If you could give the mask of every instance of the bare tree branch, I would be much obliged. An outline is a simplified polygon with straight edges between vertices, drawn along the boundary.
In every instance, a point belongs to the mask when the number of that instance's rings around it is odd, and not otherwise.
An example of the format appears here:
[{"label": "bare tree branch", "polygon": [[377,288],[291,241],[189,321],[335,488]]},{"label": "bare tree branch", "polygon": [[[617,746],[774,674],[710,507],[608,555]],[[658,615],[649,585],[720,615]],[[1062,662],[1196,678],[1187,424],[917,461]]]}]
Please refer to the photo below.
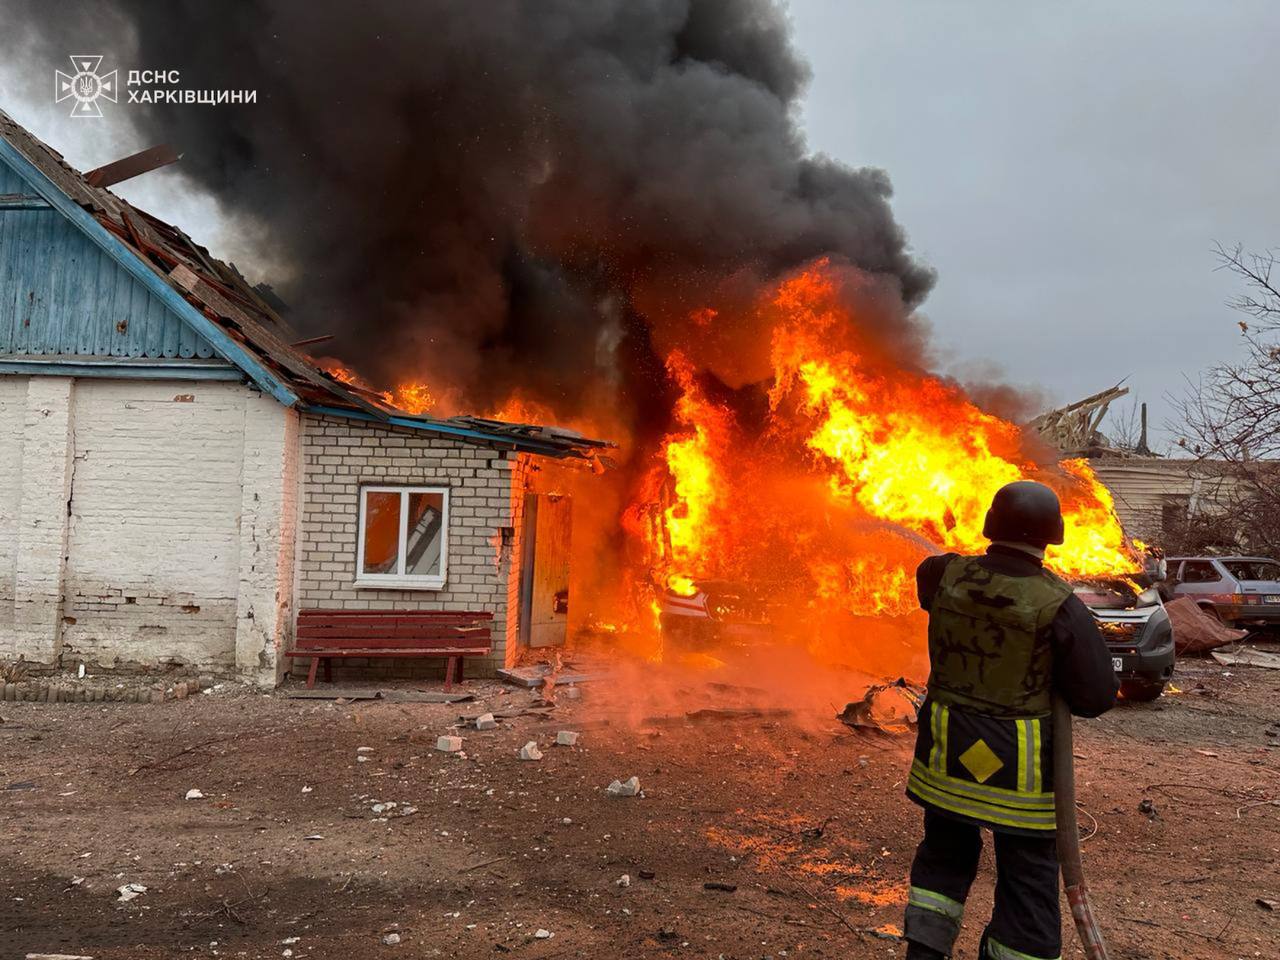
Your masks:
[{"label": "bare tree branch", "polygon": [[[1240,244],[1228,249],[1217,243],[1214,250],[1219,262],[1218,269],[1230,270],[1245,282],[1245,292],[1227,301],[1230,307],[1254,318],[1262,330],[1280,330],[1280,280],[1273,280],[1273,273],[1280,273],[1280,251],[1274,248],[1258,253],[1247,253]],[[1242,322],[1241,326],[1245,333],[1249,332],[1249,326]]]},{"label": "bare tree branch", "polygon": [[1230,249],[1217,245],[1219,269],[1229,269],[1242,280],[1247,291],[1229,302],[1232,307],[1254,319],[1254,324],[1241,323],[1247,354],[1242,362],[1220,364],[1209,369],[1197,380],[1188,380],[1184,396],[1172,398],[1181,420],[1179,445],[1200,459],[1203,474],[1216,482],[1215,498],[1220,514],[1215,517],[1189,515],[1177,536],[1187,542],[1177,548],[1195,553],[1213,547],[1280,554],[1280,336],[1280,253],[1273,249],[1259,254],[1245,252],[1240,245]]}]

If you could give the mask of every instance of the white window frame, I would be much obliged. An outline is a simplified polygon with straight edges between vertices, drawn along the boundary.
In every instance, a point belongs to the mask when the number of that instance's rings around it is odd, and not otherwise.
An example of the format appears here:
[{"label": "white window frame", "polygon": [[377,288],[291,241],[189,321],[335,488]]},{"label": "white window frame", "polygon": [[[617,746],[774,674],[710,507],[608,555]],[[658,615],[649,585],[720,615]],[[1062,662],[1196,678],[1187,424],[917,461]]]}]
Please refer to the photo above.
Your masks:
[{"label": "white window frame", "polygon": [[[358,488],[358,518],[355,586],[362,588],[440,590],[444,588],[447,580],[450,507],[450,491],[448,487],[431,486],[379,485],[363,485]],[[408,497],[414,493],[438,494],[442,496],[441,557],[439,575],[411,575],[403,573],[374,574],[364,572],[365,527],[366,521],[366,496],[371,493],[400,493],[399,534],[397,553],[397,569],[402,571],[407,560]]]}]

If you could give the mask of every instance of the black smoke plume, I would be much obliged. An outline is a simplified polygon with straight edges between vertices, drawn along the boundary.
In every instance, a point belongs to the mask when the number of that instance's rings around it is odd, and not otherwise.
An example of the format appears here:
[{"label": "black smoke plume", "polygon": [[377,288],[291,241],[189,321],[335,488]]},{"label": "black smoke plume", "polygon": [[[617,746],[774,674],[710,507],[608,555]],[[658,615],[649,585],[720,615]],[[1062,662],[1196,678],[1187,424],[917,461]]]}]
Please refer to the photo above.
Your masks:
[{"label": "black smoke plume", "polygon": [[[183,87],[256,89],[258,102],[243,106],[119,105],[113,114],[136,125],[146,143],[169,142],[185,153],[182,166],[232,214],[263,226],[273,261],[289,264],[291,274],[276,286],[292,307],[289,318],[307,334],[336,333],[332,349],[381,382],[416,374],[454,385],[478,409],[517,384],[561,407],[580,401],[588,387],[610,379],[634,409],[662,371],[656,354],[680,340],[689,312],[824,253],[862,270],[903,305],[892,321],[913,344],[919,333],[907,317],[931,286],[932,273],[913,260],[890,209],[888,176],[808,153],[796,117],[808,70],[791,45],[784,10],[768,0],[430,0],[366,3],[303,0],[40,2],[8,0],[6,19],[29,27],[8,40],[55,65],[69,52],[104,47],[123,68],[180,69]],[[719,361],[684,343],[707,368]]]}]

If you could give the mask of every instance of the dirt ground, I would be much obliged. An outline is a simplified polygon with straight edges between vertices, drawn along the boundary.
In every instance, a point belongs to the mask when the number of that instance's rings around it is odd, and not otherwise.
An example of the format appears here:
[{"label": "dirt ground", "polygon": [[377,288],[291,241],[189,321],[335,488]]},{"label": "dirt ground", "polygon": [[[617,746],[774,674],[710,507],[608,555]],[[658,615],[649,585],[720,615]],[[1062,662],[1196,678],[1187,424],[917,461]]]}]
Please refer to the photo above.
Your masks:
[{"label": "dirt ground", "polygon": [[[624,723],[615,707],[628,693],[627,684],[586,685],[582,701],[560,703],[550,716],[516,716],[492,732],[465,731],[465,757],[438,753],[434,742],[462,714],[521,710],[534,702],[531,692],[471,682],[477,701],[457,705],[299,700],[226,689],[184,701],[150,705],[3,703],[0,707],[0,958],[47,951],[121,960],[186,956],[355,958],[484,957],[897,957],[904,948],[885,937],[900,925],[906,874],[919,830],[919,812],[902,794],[911,738],[854,732],[826,717],[662,718]],[[1178,693],[1152,705],[1123,705],[1102,719],[1077,725],[1087,873],[1116,958],[1280,958],[1280,912],[1257,902],[1280,900],[1280,672],[1190,660],[1179,667]],[[991,900],[989,847],[956,956],[971,959]],[[643,797],[611,798],[607,784],[638,775]],[[542,761],[521,762],[516,751],[530,739],[542,744]],[[551,746],[560,728],[581,731],[577,747]],[[148,889],[127,903],[116,889],[131,882]],[[1082,955],[1069,928],[1063,956]]]}]

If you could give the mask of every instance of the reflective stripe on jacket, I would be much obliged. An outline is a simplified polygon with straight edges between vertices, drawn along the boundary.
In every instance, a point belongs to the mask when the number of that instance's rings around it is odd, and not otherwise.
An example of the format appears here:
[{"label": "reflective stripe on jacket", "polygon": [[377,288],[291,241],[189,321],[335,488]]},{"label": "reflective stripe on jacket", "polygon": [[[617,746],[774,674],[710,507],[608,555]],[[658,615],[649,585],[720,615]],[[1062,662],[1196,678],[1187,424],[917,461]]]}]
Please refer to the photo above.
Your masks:
[{"label": "reflective stripe on jacket", "polygon": [[907,787],[908,795],[915,801],[949,815],[999,830],[1037,834],[1056,829],[1051,758],[1052,725],[1048,717],[1003,718],[986,716],[961,707],[944,704],[930,697],[922,708],[916,747]]}]

